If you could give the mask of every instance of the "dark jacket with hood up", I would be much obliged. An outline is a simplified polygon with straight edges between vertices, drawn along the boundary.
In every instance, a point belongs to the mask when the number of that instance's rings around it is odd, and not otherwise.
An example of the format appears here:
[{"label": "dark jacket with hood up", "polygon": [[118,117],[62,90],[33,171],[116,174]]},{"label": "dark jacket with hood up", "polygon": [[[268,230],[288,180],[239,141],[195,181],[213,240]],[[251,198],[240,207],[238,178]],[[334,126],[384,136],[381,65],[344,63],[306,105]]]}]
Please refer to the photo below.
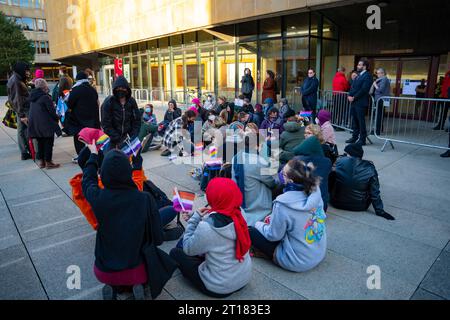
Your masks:
[{"label": "dark jacket with hood up", "polygon": [[312,162],[315,167],[315,174],[321,178],[320,187],[323,202],[325,207],[327,206],[329,200],[328,181],[332,166],[331,160],[325,157],[324,154],[323,149],[317,137],[313,136],[303,141],[303,143],[293,149],[296,156],[295,159],[303,161],[307,164],[307,163]]},{"label": "dark jacket with hood up", "polygon": [[132,179],[132,168],[126,156],[121,151],[113,150],[106,154],[101,167],[101,179],[105,189],[100,189],[98,185],[98,156],[92,153],[83,171],[82,187],[84,196],[91,206],[98,222],[95,252],[95,264],[102,272],[113,272],[136,268],[145,261],[142,250],[147,242],[146,231],[147,224],[151,224],[151,242],[159,246],[163,240],[162,228],[159,214],[154,198],[148,193],[139,191]]},{"label": "dark jacket with hood up", "polygon": [[[131,95],[131,90],[127,81],[123,76],[117,78],[113,84],[113,95],[108,97],[104,102],[101,108],[102,112],[102,126],[103,130],[110,138],[112,145],[119,145],[126,139],[128,134],[132,139],[138,136],[140,130],[141,122],[140,113],[135,99]],[[117,96],[117,88],[121,87],[126,88],[128,92],[125,105],[122,106]]]},{"label": "dark jacket with hood up", "polygon": [[180,108],[177,107],[177,104],[175,100],[170,100],[169,103],[173,103],[174,107],[175,107],[173,112],[168,110],[166,112],[164,118],[164,122],[166,122],[168,124],[174,120],[182,116],[182,112]]},{"label": "dark jacket with hood up", "polygon": [[60,136],[61,130],[58,124],[59,118],[56,113],[56,110],[50,95],[46,93],[40,88],[35,88],[31,93],[30,97],[31,105],[29,115],[28,134],[30,138],[49,138],[54,137],[55,133]]},{"label": "dark jacket with hood up", "polygon": [[330,183],[331,203],[334,207],[345,210],[354,211],[365,211],[372,204],[376,213],[382,213],[384,208],[380,195],[380,188],[377,171],[373,163],[369,161],[358,158],[350,157],[342,157],[337,160],[335,169],[330,176]]}]

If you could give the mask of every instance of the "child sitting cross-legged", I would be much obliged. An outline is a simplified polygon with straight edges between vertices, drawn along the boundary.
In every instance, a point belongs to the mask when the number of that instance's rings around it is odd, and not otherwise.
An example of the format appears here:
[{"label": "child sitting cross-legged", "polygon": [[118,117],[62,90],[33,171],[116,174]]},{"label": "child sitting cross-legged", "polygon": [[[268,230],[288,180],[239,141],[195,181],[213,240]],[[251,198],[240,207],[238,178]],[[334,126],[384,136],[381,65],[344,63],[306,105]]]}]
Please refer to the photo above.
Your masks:
[{"label": "child sitting cross-legged", "polygon": [[287,270],[295,272],[305,272],[317,266],[324,258],[326,254],[327,243],[325,223],[326,216],[323,207],[323,203],[319,186],[319,180],[314,174],[314,168],[312,164],[307,165],[303,162],[298,160],[290,160],[283,170],[283,175],[285,182],[284,193],[275,199],[272,214],[265,222],[257,222],[254,228],[249,229],[252,244],[255,254],[261,253],[271,259],[276,264]]}]

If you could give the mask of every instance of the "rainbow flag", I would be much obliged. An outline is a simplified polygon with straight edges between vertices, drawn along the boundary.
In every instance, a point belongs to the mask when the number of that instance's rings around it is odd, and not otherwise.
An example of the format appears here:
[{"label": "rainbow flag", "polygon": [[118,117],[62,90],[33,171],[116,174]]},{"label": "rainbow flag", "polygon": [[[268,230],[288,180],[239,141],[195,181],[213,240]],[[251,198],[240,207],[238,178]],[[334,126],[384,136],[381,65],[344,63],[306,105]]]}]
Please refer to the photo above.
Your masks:
[{"label": "rainbow flag", "polygon": [[96,142],[97,148],[103,151],[109,144],[110,140],[109,136],[105,134],[104,133]]},{"label": "rainbow flag", "polygon": [[213,146],[209,148],[209,154],[212,159],[216,159],[217,157],[217,148],[214,146]]},{"label": "rainbow flag", "polygon": [[185,191],[180,191],[176,188],[174,188],[173,193],[173,207],[175,211],[180,212],[190,212],[193,210],[193,206],[196,195],[193,193]]}]

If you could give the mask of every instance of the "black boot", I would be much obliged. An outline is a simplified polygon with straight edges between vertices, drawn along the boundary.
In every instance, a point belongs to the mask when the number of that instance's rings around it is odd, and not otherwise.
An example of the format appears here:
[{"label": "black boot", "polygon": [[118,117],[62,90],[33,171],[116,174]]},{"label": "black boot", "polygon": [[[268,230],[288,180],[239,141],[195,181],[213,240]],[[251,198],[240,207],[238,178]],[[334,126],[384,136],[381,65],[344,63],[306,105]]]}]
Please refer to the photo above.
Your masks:
[{"label": "black boot", "polygon": [[349,139],[344,142],[348,144],[355,143],[358,139],[357,137],[353,137]]},{"label": "black boot", "polygon": [[450,156],[450,150],[447,150],[446,152],[440,155],[440,157],[445,158],[449,158]]}]

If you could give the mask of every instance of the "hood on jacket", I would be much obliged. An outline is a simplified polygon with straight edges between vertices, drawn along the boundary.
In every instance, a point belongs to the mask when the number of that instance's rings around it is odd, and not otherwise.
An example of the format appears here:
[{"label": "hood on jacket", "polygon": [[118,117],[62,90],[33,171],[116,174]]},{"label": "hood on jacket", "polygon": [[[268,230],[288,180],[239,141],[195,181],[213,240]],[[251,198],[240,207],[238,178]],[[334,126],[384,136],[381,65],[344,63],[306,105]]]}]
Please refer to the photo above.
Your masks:
[{"label": "hood on jacket", "polygon": [[24,83],[26,80],[26,71],[30,71],[30,67],[27,63],[23,62],[17,62],[12,68],[12,70],[21,78],[20,81],[21,79]]},{"label": "hood on jacket", "polygon": [[44,92],[41,88],[36,88],[32,90],[30,96],[30,100],[31,102],[35,102],[40,98],[43,96],[48,95],[48,94]]},{"label": "hood on jacket", "polygon": [[[206,221],[214,231],[223,237],[230,240],[234,241],[238,238],[237,237],[235,229],[235,226],[233,222],[230,218],[222,216],[222,218],[220,214],[215,214],[214,218],[210,216],[206,220]],[[228,221],[228,220],[228,219],[232,221]],[[220,219],[222,220],[217,220]]]},{"label": "hood on jacket", "polygon": [[313,136],[305,140],[298,146],[297,146],[294,150],[295,155],[310,156],[322,156],[323,158],[324,154],[323,149],[317,137]]},{"label": "hood on jacket", "polygon": [[319,186],[317,186],[315,191],[308,196],[304,192],[296,191],[289,191],[284,193],[276,198],[275,203],[277,202],[293,210],[298,211],[311,211],[317,208],[322,205],[323,205],[321,193]]},{"label": "hood on jacket", "polygon": [[267,105],[268,110],[274,106],[274,102],[272,98],[267,98],[266,100],[265,98],[264,104]]},{"label": "hood on jacket", "polygon": [[114,82],[112,88],[113,88],[113,92],[114,96],[116,93],[116,89],[120,87],[126,88],[128,92],[127,99],[129,99],[130,98],[132,93],[128,82],[126,78],[123,76],[119,76]]},{"label": "hood on jacket", "polygon": [[289,121],[284,124],[284,130],[288,132],[297,132],[301,130],[302,126],[300,123],[293,121]]},{"label": "hood on jacket", "polygon": [[320,110],[317,116],[320,122],[320,125],[322,125],[331,120],[331,113],[328,111],[323,109],[321,110]]},{"label": "hood on jacket", "polygon": [[100,174],[102,182],[105,187],[109,189],[135,189],[137,188],[132,179],[132,168],[129,160],[123,152],[118,150],[110,150],[106,155],[103,161]]}]

